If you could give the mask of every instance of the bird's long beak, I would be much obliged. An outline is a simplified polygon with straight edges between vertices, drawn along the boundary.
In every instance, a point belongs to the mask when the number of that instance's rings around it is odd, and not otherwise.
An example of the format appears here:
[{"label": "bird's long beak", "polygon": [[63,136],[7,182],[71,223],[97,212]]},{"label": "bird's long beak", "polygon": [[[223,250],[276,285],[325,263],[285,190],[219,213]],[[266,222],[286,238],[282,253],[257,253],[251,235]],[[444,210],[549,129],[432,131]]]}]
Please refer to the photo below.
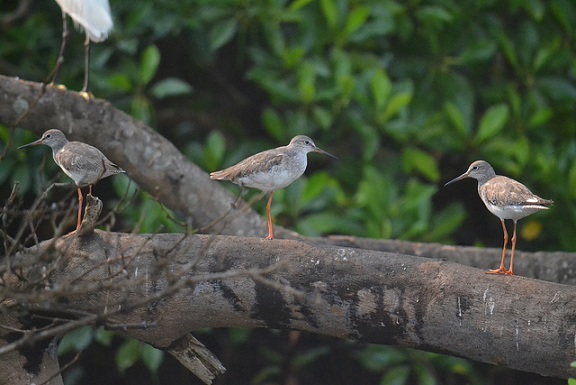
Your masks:
[{"label": "bird's long beak", "polygon": [[21,146],[16,149],[21,149],[25,147],[41,145],[43,144],[43,138],[41,138],[35,141]]},{"label": "bird's long beak", "polygon": [[444,185],[445,186],[446,186],[455,182],[459,181],[468,177],[469,177],[469,175],[468,171],[463,174],[451,180]]},{"label": "bird's long beak", "polygon": [[320,153],[325,155],[334,159],[338,159],[337,157],[317,147],[314,147],[316,148],[312,151],[315,152]]}]

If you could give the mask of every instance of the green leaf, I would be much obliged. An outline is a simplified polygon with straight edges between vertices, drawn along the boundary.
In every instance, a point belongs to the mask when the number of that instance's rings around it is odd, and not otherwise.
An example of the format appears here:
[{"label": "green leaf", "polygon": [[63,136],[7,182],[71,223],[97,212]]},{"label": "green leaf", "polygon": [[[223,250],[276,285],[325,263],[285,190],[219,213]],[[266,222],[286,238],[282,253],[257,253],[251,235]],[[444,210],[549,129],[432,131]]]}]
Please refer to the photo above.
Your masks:
[{"label": "green leaf", "polygon": [[140,357],[141,347],[141,343],[137,340],[133,339],[129,339],[123,343],[116,353],[116,365],[119,371],[123,373],[129,368],[133,366],[137,362]]},{"label": "green leaf", "polygon": [[100,328],[97,329],[95,333],[94,338],[98,343],[104,346],[110,346],[112,342],[113,336],[114,338],[114,333],[110,331],[104,329],[100,327]]},{"label": "green leaf", "polygon": [[383,108],[392,91],[392,84],[386,72],[379,68],[374,73],[370,81],[370,86],[373,98],[374,98],[376,108],[378,109]]},{"label": "green leaf", "polygon": [[408,383],[409,373],[410,375],[410,370],[408,366],[399,366],[395,367],[388,371],[379,384],[384,385],[403,385]]},{"label": "green leaf", "polygon": [[413,147],[407,147],[402,154],[402,162],[404,171],[408,173],[415,171],[425,177],[432,182],[438,182],[440,179],[440,172],[437,166],[436,161],[431,155],[423,151]]},{"label": "green leaf", "polygon": [[320,236],[326,234],[334,234],[334,233],[358,235],[363,233],[358,223],[345,216],[331,212],[323,212],[309,215],[300,218],[296,224],[296,228],[299,233],[309,236]]},{"label": "green leaf", "polygon": [[192,86],[183,80],[181,79],[175,78],[169,77],[171,78],[166,78],[154,84],[154,86],[150,89],[150,93],[157,99],[162,99],[167,97],[178,96],[191,93],[193,90]]},{"label": "green leaf", "polygon": [[209,37],[210,47],[212,50],[216,50],[224,45],[230,41],[236,32],[238,27],[238,21],[234,18],[229,18],[218,23],[210,30]]},{"label": "green leaf", "polygon": [[567,0],[556,0],[551,2],[550,7],[556,19],[569,35],[571,35],[573,30],[574,26],[573,20],[576,15],[576,8],[573,1]]},{"label": "green leaf", "polygon": [[155,45],[149,45],[144,51],[141,56],[140,62],[140,66],[138,74],[138,82],[141,86],[145,86],[150,82],[156,73],[160,62],[160,53],[158,49]]},{"label": "green leaf", "polygon": [[516,69],[518,69],[518,60],[514,45],[512,42],[504,33],[500,33],[497,37],[500,47],[505,56],[512,66]]},{"label": "green leaf", "polygon": [[545,5],[539,0],[523,0],[521,3],[525,11],[536,21],[541,21],[544,15],[545,11]]},{"label": "green leaf", "polygon": [[142,361],[151,373],[157,373],[158,369],[163,361],[164,356],[164,352],[151,346],[152,345],[144,344],[141,351],[141,357]]},{"label": "green leaf", "polygon": [[568,381],[568,385],[576,385],[576,379],[572,378],[569,378]]},{"label": "green leaf", "polygon": [[544,108],[536,111],[530,116],[529,123],[529,127],[532,128],[536,127],[541,126],[549,122],[554,116],[554,111],[550,108]]},{"label": "green leaf", "polygon": [[347,36],[351,35],[358,29],[365,24],[367,19],[370,14],[370,10],[364,6],[360,6],[355,8],[350,12],[345,24],[344,30]]},{"label": "green leaf", "polygon": [[109,87],[113,90],[123,92],[130,92],[135,88],[131,81],[130,77],[124,74],[114,74],[109,77],[107,82]]},{"label": "green leaf", "polygon": [[396,347],[379,345],[370,345],[354,354],[354,356],[360,363],[363,366],[369,370],[375,372],[381,372],[398,365],[405,363],[408,359],[405,352]]},{"label": "green leaf", "polygon": [[449,101],[444,104],[444,111],[452,125],[456,130],[459,135],[459,137],[463,139],[467,137],[467,131],[465,122],[464,117],[459,108],[453,103]]},{"label": "green leaf", "polygon": [[298,74],[298,87],[300,98],[302,103],[307,104],[313,102],[315,95],[316,91],[315,86],[315,74],[313,65],[310,62],[306,61],[299,67]]},{"label": "green leaf", "polygon": [[337,6],[335,1],[331,0],[321,0],[321,8],[327,23],[328,27],[333,30],[336,26],[338,17],[338,11]]},{"label": "green leaf", "polygon": [[58,354],[62,355],[71,351],[75,352],[79,352],[84,350],[92,343],[94,334],[91,326],[85,326],[66,333],[59,345],[58,350]]},{"label": "green leaf", "polygon": [[465,46],[459,56],[459,62],[463,64],[469,64],[486,61],[493,57],[497,47],[494,41],[490,40],[481,40]]},{"label": "green leaf", "polygon": [[401,92],[396,94],[391,98],[384,111],[381,117],[383,121],[387,121],[398,113],[399,111],[410,103],[412,99],[412,94],[408,92]]},{"label": "green leaf", "polygon": [[312,111],[313,117],[315,122],[323,129],[327,129],[331,126],[333,121],[333,117],[331,113],[327,109],[317,106],[315,106]]},{"label": "green leaf", "polygon": [[282,118],[276,111],[269,107],[267,107],[262,114],[262,122],[268,134],[278,141],[282,141],[284,138],[284,123]]},{"label": "green leaf", "polygon": [[422,6],[417,8],[416,13],[418,18],[423,21],[449,22],[453,20],[453,16],[444,8],[440,6]]},{"label": "green leaf", "polygon": [[212,131],[206,140],[206,145],[204,155],[205,165],[208,169],[212,170],[217,169],[222,162],[225,154],[226,149],[224,136],[218,131]]},{"label": "green leaf", "polygon": [[573,162],[568,172],[567,178],[568,190],[569,194],[572,198],[576,198],[576,162]]},{"label": "green leaf", "polygon": [[314,1],[315,0],[296,0],[292,2],[288,8],[289,11],[296,11],[304,7],[310,3]]},{"label": "green leaf", "polygon": [[509,109],[507,105],[503,103],[490,107],[484,114],[480,120],[478,131],[474,140],[479,144],[487,140],[492,138],[502,131],[509,119]]},{"label": "green leaf", "polygon": [[141,95],[137,95],[132,99],[131,106],[131,114],[134,118],[138,119],[147,124],[151,123],[151,115],[152,107],[149,100],[145,97]]},{"label": "green leaf", "polygon": [[427,237],[426,241],[437,242],[441,242],[445,240],[442,238],[451,234],[461,226],[466,217],[466,213],[461,203],[456,204],[452,204],[435,214],[433,219],[432,230]]}]

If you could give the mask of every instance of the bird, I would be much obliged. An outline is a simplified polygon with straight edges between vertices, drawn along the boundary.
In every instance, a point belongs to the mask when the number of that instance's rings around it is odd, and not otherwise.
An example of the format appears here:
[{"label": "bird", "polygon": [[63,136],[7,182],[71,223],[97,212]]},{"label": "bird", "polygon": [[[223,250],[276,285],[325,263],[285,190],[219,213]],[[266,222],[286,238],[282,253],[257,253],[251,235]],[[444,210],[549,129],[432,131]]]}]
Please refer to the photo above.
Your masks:
[{"label": "bird", "polygon": [[59,129],[50,129],[45,132],[39,140],[17,147],[19,149],[31,146],[44,145],[49,146],[52,150],[54,162],[75,182],[77,188],[79,204],[76,229],[65,236],[68,237],[74,234],[80,229],[83,200],[82,187],[89,186],[89,195],[92,195],[92,186],[100,180],[109,176],[125,172],[122,168],[110,161],[100,150],[86,143],[75,141],[68,141],[65,135]]},{"label": "bird", "polygon": [[[516,237],[517,221],[536,212],[549,209],[553,204],[553,200],[544,199],[534,194],[523,184],[515,180],[505,176],[497,175],[491,165],[487,162],[483,160],[477,160],[471,164],[465,173],[451,180],[444,185],[446,186],[466,178],[472,178],[478,180],[478,193],[481,199],[489,211],[500,219],[502,226],[504,237],[504,242],[500,266],[498,269],[486,271],[487,274],[499,274],[514,275],[513,270],[514,256],[516,245]],[[509,269],[506,271],[504,264],[508,239],[508,234],[505,223],[505,219],[511,219],[514,225],[513,230],[510,265]]]},{"label": "bird", "polygon": [[63,25],[62,42],[58,58],[55,67],[48,78],[48,83],[55,83],[57,74],[64,60],[64,53],[66,42],[68,36],[67,19],[67,14],[73,20],[76,26],[84,30],[86,34],[85,44],[85,67],[84,84],[80,94],[88,95],[89,81],[90,42],[101,42],[107,39],[113,27],[113,22],[111,10],[108,0],[55,0],[62,10]]},{"label": "bird", "polygon": [[266,208],[268,227],[268,235],[266,239],[272,240],[274,237],[270,210],[274,192],[291,184],[303,174],[307,166],[307,153],[312,152],[320,153],[337,160],[337,157],[317,147],[310,137],[298,135],[292,139],[288,145],[261,152],[251,156],[230,167],[223,170],[212,172],[209,177],[214,180],[227,180],[240,186],[242,191],[247,187],[254,188],[270,194]]}]

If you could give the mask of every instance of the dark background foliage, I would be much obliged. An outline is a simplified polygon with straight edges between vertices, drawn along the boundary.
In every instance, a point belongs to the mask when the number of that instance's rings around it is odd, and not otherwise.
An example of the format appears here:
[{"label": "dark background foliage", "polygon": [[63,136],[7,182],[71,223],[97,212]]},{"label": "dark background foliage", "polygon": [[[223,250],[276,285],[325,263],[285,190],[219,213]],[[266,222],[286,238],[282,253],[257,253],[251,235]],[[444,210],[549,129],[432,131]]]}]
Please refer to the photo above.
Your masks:
[{"label": "dark background foliage", "polygon": [[[576,4],[570,0],[464,0],[347,0],[195,0],[111,1],[116,27],[106,42],[92,46],[91,91],[147,123],[178,146],[181,151],[208,172],[228,166],[257,151],[286,144],[296,133],[310,135],[318,146],[339,156],[338,163],[312,154],[306,176],[276,194],[273,209],[276,223],[307,235],[344,234],[368,237],[500,247],[502,235],[498,220],[487,211],[476,194],[476,184],[469,180],[443,189],[442,184],[465,171],[472,160],[487,159],[499,173],[521,180],[540,196],[555,200],[555,208],[520,221],[519,249],[575,251],[576,191]],[[225,383],[284,384],[354,383],[425,384],[551,383],[555,381],[434,354],[334,340],[269,331],[215,330],[200,335],[230,369]],[[93,358],[116,354],[116,362],[109,361],[110,383],[195,383],[193,379],[167,357],[138,343],[84,328],[63,351],[83,350],[86,360],[69,371],[68,383],[86,383],[102,360]],[[42,82],[56,61],[62,28],[60,10],[54,1],[35,2],[17,21],[2,20],[0,39],[0,73]],[[66,180],[52,163],[48,149],[10,152],[0,164],[0,198],[6,199],[14,182],[20,182],[22,194],[32,200],[54,176]],[[151,197],[131,186],[135,201],[119,215],[118,229],[128,231],[136,226],[140,232],[183,231]],[[72,90],[80,89],[83,77],[83,33],[73,31],[59,80]],[[128,187],[125,178],[109,178],[96,187],[97,194],[112,206]],[[28,133],[16,129],[14,141],[19,145],[37,138]],[[1,2],[0,17],[14,11],[18,1]],[[1,149],[9,136],[8,128],[0,127]],[[149,369],[146,381],[137,374]]]}]

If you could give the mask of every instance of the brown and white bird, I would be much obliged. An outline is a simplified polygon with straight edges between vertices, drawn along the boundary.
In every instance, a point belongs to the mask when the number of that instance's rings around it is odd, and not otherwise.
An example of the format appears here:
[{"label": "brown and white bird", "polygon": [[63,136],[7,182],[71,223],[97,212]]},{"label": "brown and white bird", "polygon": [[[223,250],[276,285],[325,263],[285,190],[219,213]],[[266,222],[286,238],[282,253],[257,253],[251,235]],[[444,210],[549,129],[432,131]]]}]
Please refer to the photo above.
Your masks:
[{"label": "brown and white bird", "polygon": [[73,235],[80,229],[83,198],[81,188],[89,185],[89,194],[92,195],[92,185],[96,183],[101,179],[120,173],[126,172],[115,164],[108,160],[100,150],[88,144],[76,141],[68,141],[64,134],[60,130],[54,129],[50,129],[43,134],[41,138],[33,142],[19,147],[18,149],[30,146],[47,145],[52,149],[54,162],[71,178],[72,178],[77,186],[79,204],[76,229],[72,232],[66,235],[66,237]]},{"label": "brown and white bird", "polygon": [[[516,244],[516,235],[517,221],[540,210],[547,210],[554,202],[551,200],[544,199],[534,194],[525,186],[516,180],[503,176],[497,175],[491,165],[487,162],[483,160],[479,160],[472,163],[466,172],[446,183],[445,186],[465,178],[475,178],[478,182],[478,192],[481,199],[491,213],[500,218],[504,235],[504,244],[502,252],[501,263],[499,268],[494,270],[489,270],[486,274],[500,274],[513,275],[513,269],[514,255]],[[505,269],[504,264],[508,239],[508,235],[505,223],[506,218],[513,220],[514,226],[512,242],[510,266],[508,270]]]},{"label": "brown and white bird", "polygon": [[268,234],[267,239],[274,239],[270,209],[274,192],[291,184],[303,174],[307,166],[307,153],[312,152],[321,153],[335,159],[335,156],[317,147],[309,136],[299,135],[293,138],[288,145],[261,152],[251,156],[230,167],[220,171],[212,172],[209,178],[217,180],[228,180],[238,185],[242,188],[249,187],[271,193],[266,208],[268,224]]}]

